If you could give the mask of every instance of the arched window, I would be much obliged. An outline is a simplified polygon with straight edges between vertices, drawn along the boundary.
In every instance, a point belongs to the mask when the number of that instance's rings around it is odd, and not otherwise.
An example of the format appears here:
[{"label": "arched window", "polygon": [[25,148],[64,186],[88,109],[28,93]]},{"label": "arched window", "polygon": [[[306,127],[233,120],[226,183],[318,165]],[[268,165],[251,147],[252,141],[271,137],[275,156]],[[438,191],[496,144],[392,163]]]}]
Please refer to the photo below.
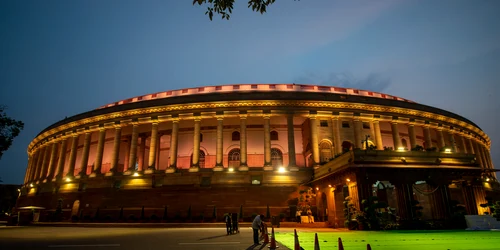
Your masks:
[{"label": "arched window", "polygon": [[271,131],[270,134],[270,139],[273,140],[278,140],[278,132],[276,131]]},{"label": "arched window", "polygon": [[[238,148],[234,148],[236,149],[232,149],[228,154],[228,166],[231,167],[238,167],[240,163],[240,149]],[[239,133],[238,134],[239,136]]]},{"label": "arched window", "polygon": [[351,150],[352,144],[348,141],[344,141],[343,140],[342,145],[343,152],[346,152]]},{"label": "arched window", "polygon": [[320,162],[326,163],[326,162],[330,161],[331,158],[333,158],[331,149],[332,149],[330,142],[324,141],[320,143]]},{"label": "arched window", "polygon": [[199,167],[201,168],[205,168],[205,154],[203,150],[200,150],[199,155]]},{"label": "arched window", "polygon": [[240,133],[238,131],[234,131],[232,134],[232,141],[240,141]]},{"label": "arched window", "polygon": [[401,146],[407,150],[408,148],[407,140],[406,139],[402,139],[401,142]]},{"label": "arched window", "polygon": [[283,161],[283,157],[282,152],[278,149],[276,148],[272,148],[271,151],[271,163],[273,167],[278,167],[282,166]]},{"label": "arched window", "polygon": [[[200,150],[199,153],[199,162],[198,160],[199,166],[200,168],[204,168],[205,166],[205,152],[202,150]],[[190,162],[192,163],[193,158],[193,154],[191,154]]]}]

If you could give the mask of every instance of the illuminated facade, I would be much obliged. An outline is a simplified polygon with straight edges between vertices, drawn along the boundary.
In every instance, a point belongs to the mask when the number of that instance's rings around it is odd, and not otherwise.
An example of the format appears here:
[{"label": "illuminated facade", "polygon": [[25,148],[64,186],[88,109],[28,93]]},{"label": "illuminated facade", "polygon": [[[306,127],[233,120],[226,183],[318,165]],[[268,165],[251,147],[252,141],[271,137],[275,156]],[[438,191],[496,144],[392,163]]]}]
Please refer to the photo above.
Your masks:
[{"label": "illuminated facade", "polygon": [[447,197],[454,198],[466,206],[469,214],[482,213],[479,203],[484,202],[485,192],[489,191],[484,179],[495,180],[489,151],[490,139],[477,125],[461,116],[394,96],[356,89],[294,84],[243,84],[180,89],[141,96],[110,104],[60,121],[43,130],[28,146],[29,161],[18,206],[32,205],[55,209],[58,199],[62,199],[64,208],[73,215],[87,214],[100,207],[113,215],[122,207],[132,212],[146,206],[148,214],[157,214],[167,205],[171,214],[184,213],[189,206],[195,214],[211,215],[214,205],[221,215],[224,211],[238,212],[241,205],[247,215],[264,212],[269,205],[273,213],[292,213],[291,205],[301,185],[312,186],[316,193],[314,212],[318,218],[327,218],[333,226],[343,220],[342,201],[349,195],[359,209],[362,200],[372,195],[376,195],[386,200],[402,219],[411,217],[407,203],[413,199],[420,199],[415,190],[424,194],[423,203],[430,203],[425,214],[429,219],[446,217]]}]

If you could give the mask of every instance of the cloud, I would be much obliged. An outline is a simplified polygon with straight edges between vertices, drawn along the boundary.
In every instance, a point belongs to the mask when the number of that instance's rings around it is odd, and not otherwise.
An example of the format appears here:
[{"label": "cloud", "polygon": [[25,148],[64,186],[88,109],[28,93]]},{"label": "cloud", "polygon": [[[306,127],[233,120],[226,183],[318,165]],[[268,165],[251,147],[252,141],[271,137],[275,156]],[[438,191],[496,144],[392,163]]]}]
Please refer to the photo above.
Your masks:
[{"label": "cloud", "polygon": [[296,77],[293,82],[301,84],[313,84],[351,88],[381,92],[387,89],[391,84],[391,79],[378,73],[372,73],[367,76],[363,78],[359,78],[355,77],[352,73],[348,72],[336,73],[331,73],[326,77],[310,72],[302,76]]}]

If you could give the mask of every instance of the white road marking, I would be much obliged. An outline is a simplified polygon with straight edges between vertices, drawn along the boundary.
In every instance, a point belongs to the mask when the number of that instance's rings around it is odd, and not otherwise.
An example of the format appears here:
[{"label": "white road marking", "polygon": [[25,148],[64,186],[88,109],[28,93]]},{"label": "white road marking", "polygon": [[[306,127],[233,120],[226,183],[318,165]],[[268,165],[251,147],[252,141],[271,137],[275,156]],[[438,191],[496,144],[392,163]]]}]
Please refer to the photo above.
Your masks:
[{"label": "white road marking", "polygon": [[179,243],[179,245],[216,245],[233,244],[240,244],[240,242],[207,242],[205,243]]},{"label": "white road marking", "polygon": [[47,247],[52,248],[59,248],[76,247],[118,247],[121,245],[119,244],[90,244],[88,245],[50,245]]}]

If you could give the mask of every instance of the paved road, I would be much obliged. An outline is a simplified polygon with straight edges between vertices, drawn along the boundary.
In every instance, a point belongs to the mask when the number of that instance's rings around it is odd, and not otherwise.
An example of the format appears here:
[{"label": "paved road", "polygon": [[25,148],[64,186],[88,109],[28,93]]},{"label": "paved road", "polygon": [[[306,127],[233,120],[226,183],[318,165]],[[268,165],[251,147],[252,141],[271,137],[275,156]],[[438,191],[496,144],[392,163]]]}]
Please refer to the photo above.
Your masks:
[{"label": "paved road", "polygon": [[[5,227],[0,229],[0,249],[10,250],[25,249],[49,249],[53,250],[64,249],[78,250],[83,249],[121,250],[138,249],[142,250],[157,249],[167,249],[171,250],[186,249],[219,249],[223,250],[270,249],[265,245],[253,246],[252,231],[250,228],[241,228],[240,234],[227,236],[225,232],[225,228],[94,228],[72,227]],[[280,245],[278,249],[289,249]]]}]

